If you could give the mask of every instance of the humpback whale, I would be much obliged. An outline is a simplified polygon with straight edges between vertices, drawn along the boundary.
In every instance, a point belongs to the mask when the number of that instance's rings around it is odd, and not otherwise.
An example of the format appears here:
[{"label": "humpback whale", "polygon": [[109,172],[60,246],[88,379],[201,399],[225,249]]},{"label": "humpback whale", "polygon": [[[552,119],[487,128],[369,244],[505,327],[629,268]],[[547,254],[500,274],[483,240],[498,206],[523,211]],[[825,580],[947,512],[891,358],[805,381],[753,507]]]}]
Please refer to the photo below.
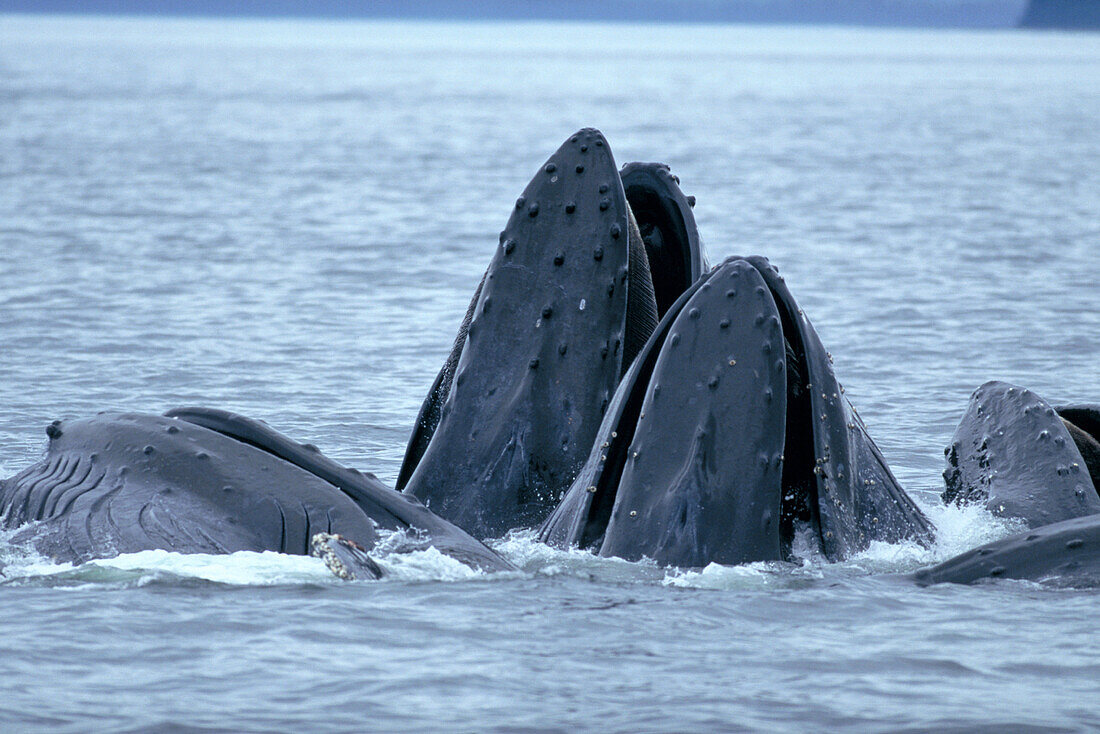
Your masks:
[{"label": "humpback whale", "polygon": [[1001,577],[1036,580],[1054,577],[1066,582],[1100,581],[1100,424],[1100,405],[1053,406],[1029,389],[994,380],[977,388],[945,454],[946,460],[944,502],[983,503],[993,514],[1019,519],[1028,526],[1027,530],[972,550],[914,575],[921,584],[945,582],[968,583],[983,579]]},{"label": "humpback whale", "polygon": [[430,512],[418,502],[383,485],[375,476],[340,466],[311,447],[299,444],[259,422],[218,409],[180,409],[163,416],[135,414],[104,414],[88,419],[52,423],[47,429],[49,443],[44,459],[0,484],[0,516],[6,529],[21,528],[12,540],[32,544],[40,553],[57,561],[75,563],[153,548],[192,553],[228,553],[243,550],[309,554],[315,533],[336,534],[368,550],[378,541],[380,529],[409,532],[411,545],[431,545],[475,568],[504,571],[513,567],[489,548]]},{"label": "humpback whale", "polygon": [[[479,538],[495,537],[518,527],[537,527],[557,504],[582,465],[619,380],[647,340],[660,315],[660,304],[674,299],[700,275],[705,262],[688,200],[662,164],[630,164],[620,177],[608,142],[598,130],[584,129],[567,139],[539,170],[517,201],[491,262],[474,295],[451,352],[423,403],[405,455],[396,488],[423,500],[434,511]],[[650,256],[662,266],[659,274],[651,277]]]},{"label": "humpback whale", "polygon": [[840,560],[867,547],[871,540],[931,542],[932,526],[898,484],[835,377],[828,353],[776,270],[764,257],[731,258],[694,284],[669,309],[619,386],[585,465],[561,503],[540,530],[540,539],[556,546],[575,545],[632,561],[647,557],[665,565],[697,567],[713,562],[730,564],[790,558],[796,523],[809,524],[816,543],[829,560]]}]

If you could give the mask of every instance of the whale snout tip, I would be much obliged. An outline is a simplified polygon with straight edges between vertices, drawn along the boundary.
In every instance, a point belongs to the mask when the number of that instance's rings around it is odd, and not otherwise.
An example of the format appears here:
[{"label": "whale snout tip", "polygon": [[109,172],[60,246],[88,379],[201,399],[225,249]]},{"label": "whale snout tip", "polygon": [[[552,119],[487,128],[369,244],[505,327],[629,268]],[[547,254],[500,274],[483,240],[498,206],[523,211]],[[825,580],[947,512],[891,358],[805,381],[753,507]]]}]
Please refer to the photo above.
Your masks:
[{"label": "whale snout tip", "polygon": [[[577,149],[581,155],[593,152],[600,149],[609,150],[609,146],[606,138],[600,130],[594,127],[586,127],[580,129],[570,136],[564,145],[571,145]],[[583,173],[583,169],[577,173]]]},{"label": "whale snout tip", "polygon": [[598,138],[606,141],[606,139],[601,131],[595,127],[587,126],[576,131],[571,138],[571,142],[581,142],[584,138],[593,139]]}]

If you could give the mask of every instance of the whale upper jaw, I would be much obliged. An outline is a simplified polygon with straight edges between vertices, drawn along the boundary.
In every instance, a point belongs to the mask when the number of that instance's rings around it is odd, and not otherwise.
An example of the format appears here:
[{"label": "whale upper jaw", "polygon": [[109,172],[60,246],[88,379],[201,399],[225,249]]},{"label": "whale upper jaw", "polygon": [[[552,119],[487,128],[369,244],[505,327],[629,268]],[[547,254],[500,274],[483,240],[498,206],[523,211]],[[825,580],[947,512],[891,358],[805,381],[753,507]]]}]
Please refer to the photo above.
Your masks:
[{"label": "whale upper jaw", "polygon": [[556,505],[583,462],[621,375],[656,324],[656,308],[644,253],[609,146],[599,130],[578,130],[545,162],[517,200],[452,353],[423,406],[397,484],[429,505],[432,510],[478,537],[493,537],[517,527],[537,526]]},{"label": "whale upper jaw", "polygon": [[835,561],[865,548],[872,540],[931,539],[931,526],[896,482],[835,379],[827,353],[773,267],[763,258],[731,258],[698,282],[670,308],[619,387],[585,466],[558,508],[540,530],[540,538],[555,545],[577,545],[627,559],[647,557],[669,565],[696,566],[789,558],[794,527],[807,522],[825,555]]}]

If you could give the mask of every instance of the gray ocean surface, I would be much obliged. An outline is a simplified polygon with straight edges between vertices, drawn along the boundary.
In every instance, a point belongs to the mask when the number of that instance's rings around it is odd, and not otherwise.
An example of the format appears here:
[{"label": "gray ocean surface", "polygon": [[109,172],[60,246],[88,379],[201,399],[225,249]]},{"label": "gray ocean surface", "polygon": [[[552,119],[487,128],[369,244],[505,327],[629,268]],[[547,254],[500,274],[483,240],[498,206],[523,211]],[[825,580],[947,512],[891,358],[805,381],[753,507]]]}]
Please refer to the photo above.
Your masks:
[{"label": "gray ocean surface", "polygon": [[0,541],[0,731],[219,731],[1076,731],[1100,728],[1100,592],[1005,581],[983,586],[918,588],[897,576],[1013,530],[982,511],[940,508],[942,453],[974,387],[995,377],[1025,385],[1052,401],[1100,401],[1100,35],[819,28],[119,19],[0,16],[0,476],[8,476],[41,456],[46,423],[112,409],[154,412],[194,404],[234,409],[320,447],[337,460],[394,480],[411,426],[518,194],[543,161],[576,127],[599,126],[619,160],[665,160],[697,200],[696,214],[712,263],[732,254],[765,254],[777,265],[834,356],[837,373],[896,474],[940,528],[935,548],[878,545],[850,562],[674,570],[546,549],[521,532],[493,542],[523,573],[481,576],[431,552],[386,560],[390,581],[339,583],[314,559],[254,553],[219,557],[146,552],[77,567],[54,566]]}]

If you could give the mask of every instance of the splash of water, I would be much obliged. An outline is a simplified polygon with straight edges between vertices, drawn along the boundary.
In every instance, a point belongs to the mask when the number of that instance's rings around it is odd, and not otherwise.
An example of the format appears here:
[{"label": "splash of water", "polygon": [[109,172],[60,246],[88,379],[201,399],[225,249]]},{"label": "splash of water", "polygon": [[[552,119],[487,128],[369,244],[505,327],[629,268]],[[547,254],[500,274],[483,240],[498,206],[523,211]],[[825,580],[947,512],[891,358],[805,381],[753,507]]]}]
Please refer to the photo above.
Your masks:
[{"label": "splash of water", "polygon": [[[490,545],[520,569],[519,575],[564,575],[616,583],[655,583],[677,587],[713,589],[747,589],[799,586],[827,579],[910,572],[1023,529],[1019,521],[996,517],[980,506],[933,506],[923,508],[937,528],[936,542],[928,549],[910,541],[894,544],[877,541],[845,563],[829,563],[817,547],[808,528],[799,529],[792,547],[797,562],[753,563],[730,567],[712,563],[702,569],[662,568],[652,561],[629,562],[616,558],[603,558],[578,548],[557,549],[539,542],[534,530],[512,531]],[[10,543],[11,532],[0,533],[0,573],[6,583],[43,583],[60,586],[91,584],[127,584],[205,582],[237,586],[260,586],[332,583],[338,582],[318,558],[269,552],[242,551],[226,555],[190,554],[151,550],[94,560],[80,565],[54,563],[28,548]],[[396,532],[383,534],[372,555],[383,568],[387,582],[455,582],[517,577],[517,572],[490,574],[474,569],[442,553],[415,535]]]}]

